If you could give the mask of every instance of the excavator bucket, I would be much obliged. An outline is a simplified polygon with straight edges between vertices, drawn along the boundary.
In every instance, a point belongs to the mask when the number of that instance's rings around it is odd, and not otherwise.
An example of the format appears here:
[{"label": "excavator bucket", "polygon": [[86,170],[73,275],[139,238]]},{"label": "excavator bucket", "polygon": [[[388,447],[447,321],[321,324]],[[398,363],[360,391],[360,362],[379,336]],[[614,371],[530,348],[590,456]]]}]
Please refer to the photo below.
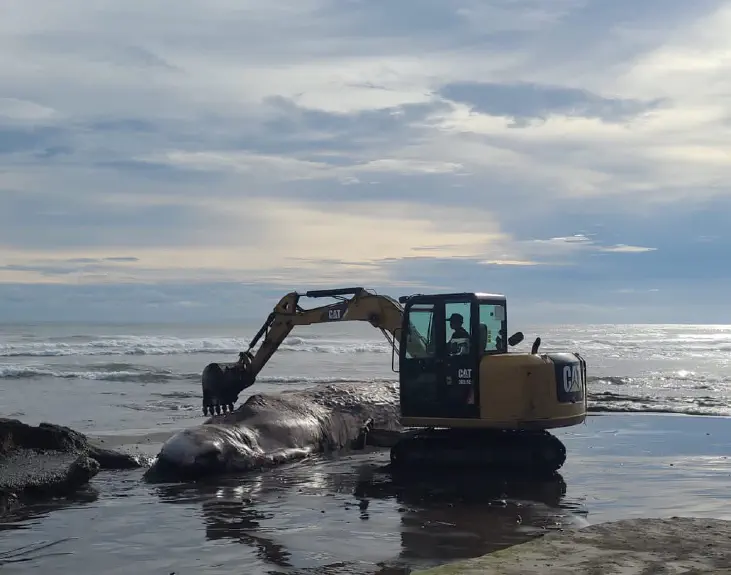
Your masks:
[{"label": "excavator bucket", "polygon": [[210,363],[202,371],[203,415],[232,411],[241,391],[253,384],[254,379],[243,362],[234,363]]}]

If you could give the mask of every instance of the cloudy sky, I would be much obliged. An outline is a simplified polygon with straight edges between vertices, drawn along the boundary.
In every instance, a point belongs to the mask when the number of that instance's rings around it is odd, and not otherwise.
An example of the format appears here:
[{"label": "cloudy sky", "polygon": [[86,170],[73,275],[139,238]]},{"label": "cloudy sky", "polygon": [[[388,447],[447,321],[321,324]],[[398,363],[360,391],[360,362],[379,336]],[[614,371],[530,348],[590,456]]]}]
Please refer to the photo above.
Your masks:
[{"label": "cloudy sky", "polygon": [[711,0],[447,0],[218,0],[160,1],[3,0],[0,25],[0,320],[195,320],[265,316],[276,299],[290,289],[361,284],[391,294],[458,289],[507,293],[515,313],[543,322],[731,322],[731,219],[731,3]]}]

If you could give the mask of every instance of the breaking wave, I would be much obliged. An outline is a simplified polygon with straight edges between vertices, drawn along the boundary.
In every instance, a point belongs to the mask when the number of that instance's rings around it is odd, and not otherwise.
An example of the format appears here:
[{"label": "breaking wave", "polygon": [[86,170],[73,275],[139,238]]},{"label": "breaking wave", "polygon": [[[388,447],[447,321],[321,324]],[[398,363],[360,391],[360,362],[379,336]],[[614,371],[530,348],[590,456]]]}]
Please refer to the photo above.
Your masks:
[{"label": "breaking wave", "polygon": [[[0,364],[0,379],[13,380],[20,380],[40,378],[55,378],[69,380],[92,380],[137,383],[152,383],[200,381],[201,372],[176,372],[168,369],[123,363],[110,363],[90,366],[83,370],[73,369],[66,369],[62,366],[44,366]],[[259,375],[256,382],[274,385],[323,384],[331,383],[386,382],[396,381],[393,377],[381,378],[346,377],[342,376],[324,377]]]},{"label": "breaking wave", "polygon": [[[542,327],[526,331],[525,349],[529,348],[533,333],[540,334],[544,341],[542,351],[576,349],[587,357],[600,354],[604,359],[674,360],[681,356],[688,358],[716,358],[726,356],[731,350],[731,326],[573,326],[570,330]],[[235,354],[248,347],[249,339],[229,336],[138,335],[110,333],[106,335],[86,333],[44,337],[30,333],[17,333],[4,340],[0,337],[0,357],[19,358],[73,356],[154,356],[213,353],[218,354]],[[362,353],[390,353],[391,349],[385,339],[375,333],[373,338],[346,338],[310,333],[290,334],[278,350],[286,352],[301,352],[339,354]]]},{"label": "breaking wave", "polygon": [[54,378],[75,380],[91,380],[142,383],[158,383],[175,380],[200,379],[200,374],[181,374],[169,370],[144,366],[137,366],[129,364],[107,364],[91,366],[81,370],[65,369],[60,367],[0,364],[0,379],[17,379]]},{"label": "breaking wave", "polygon": [[636,395],[617,394],[609,392],[595,392],[589,394],[589,411],[597,413],[657,413],[691,415],[708,416],[731,416],[731,406],[725,401],[710,396],[682,397],[653,397],[649,395]]},{"label": "breaking wave", "polygon": [[[235,354],[248,347],[248,340],[240,338],[213,337],[207,338],[186,338],[185,337],[131,336],[76,336],[65,338],[49,339],[35,342],[31,341],[0,343],[0,357],[16,358],[33,357],[91,356],[152,356],[211,353],[222,354]],[[321,353],[390,353],[391,349],[387,342],[335,341],[290,336],[279,348],[279,351]]]}]

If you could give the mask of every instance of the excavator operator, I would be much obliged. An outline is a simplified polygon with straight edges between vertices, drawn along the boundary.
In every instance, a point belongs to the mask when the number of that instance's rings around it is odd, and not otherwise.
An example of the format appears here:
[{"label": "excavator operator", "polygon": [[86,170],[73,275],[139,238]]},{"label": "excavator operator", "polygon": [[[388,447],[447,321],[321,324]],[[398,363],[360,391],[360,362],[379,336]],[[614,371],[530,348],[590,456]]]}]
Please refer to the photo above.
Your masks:
[{"label": "excavator operator", "polygon": [[451,354],[458,354],[467,353],[467,350],[464,346],[469,344],[469,340],[470,336],[468,331],[463,327],[464,319],[462,315],[454,312],[448,319],[450,327],[453,331],[448,344]]},{"label": "excavator operator", "polygon": [[448,319],[450,326],[453,331],[450,341],[457,339],[461,339],[465,338],[469,339],[470,336],[466,329],[463,327],[464,319],[462,315],[457,313],[453,313]]}]

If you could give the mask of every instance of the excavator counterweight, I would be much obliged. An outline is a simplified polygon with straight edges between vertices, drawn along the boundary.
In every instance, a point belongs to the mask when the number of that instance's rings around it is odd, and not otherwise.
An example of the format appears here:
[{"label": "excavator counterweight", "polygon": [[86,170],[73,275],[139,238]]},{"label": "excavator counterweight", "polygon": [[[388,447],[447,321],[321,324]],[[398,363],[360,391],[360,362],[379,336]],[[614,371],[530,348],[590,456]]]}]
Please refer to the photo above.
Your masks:
[{"label": "excavator counterweight", "polygon": [[[577,352],[538,353],[541,339],[537,337],[529,354],[508,350],[525,339],[520,331],[508,337],[506,296],[498,294],[467,292],[404,296],[398,300],[358,287],[288,293],[278,302],[237,362],[208,364],[202,374],[204,415],[232,411],[240,393],[254,384],[259,373],[295,326],[348,321],[365,321],[383,332],[398,360],[401,424],[417,431],[399,441],[391,450],[392,463],[411,466],[443,462],[447,464],[490,465],[501,468],[553,471],[561,467],[565,459],[565,446],[546,430],[583,423],[587,415],[586,362]],[[300,306],[302,299],[333,298],[336,302],[308,309]]]}]

